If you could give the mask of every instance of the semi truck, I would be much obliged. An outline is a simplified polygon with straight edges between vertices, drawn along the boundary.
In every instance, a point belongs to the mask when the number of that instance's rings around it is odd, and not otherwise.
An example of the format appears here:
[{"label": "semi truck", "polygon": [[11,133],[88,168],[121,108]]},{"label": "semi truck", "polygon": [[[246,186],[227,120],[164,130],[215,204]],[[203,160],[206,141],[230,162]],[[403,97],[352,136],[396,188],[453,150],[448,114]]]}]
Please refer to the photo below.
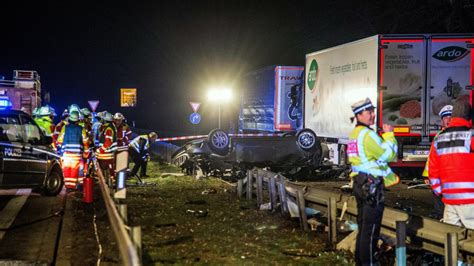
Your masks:
[{"label": "semi truck", "polygon": [[467,101],[472,105],[473,97],[472,92],[474,76],[473,62],[474,34],[455,35],[415,34],[411,35],[378,35],[307,54],[305,65],[304,112],[304,127],[314,130],[321,142],[326,159],[336,165],[347,165],[346,148],[349,134],[354,127],[354,123],[349,120],[353,116],[351,104],[368,96],[376,106],[376,119],[374,130],[381,133],[382,124],[387,123],[394,126],[394,132],[398,142],[398,160],[392,163],[392,167],[423,167],[427,158],[432,138],[440,129],[440,118],[438,114],[443,106],[459,101]]},{"label": "semi truck", "polygon": [[4,107],[8,107],[14,110],[21,110],[31,115],[33,110],[37,107],[41,106],[41,87],[40,76],[36,71],[28,70],[13,70],[13,80],[7,80],[3,77],[0,78],[0,106]]},{"label": "semi truck", "polygon": [[300,66],[269,66],[251,72],[246,75],[241,97],[241,106],[239,114],[239,132],[243,133],[256,132],[280,132],[295,131],[302,128],[302,116],[303,110],[302,106],[303,92],[302,84],[304,67]]}]

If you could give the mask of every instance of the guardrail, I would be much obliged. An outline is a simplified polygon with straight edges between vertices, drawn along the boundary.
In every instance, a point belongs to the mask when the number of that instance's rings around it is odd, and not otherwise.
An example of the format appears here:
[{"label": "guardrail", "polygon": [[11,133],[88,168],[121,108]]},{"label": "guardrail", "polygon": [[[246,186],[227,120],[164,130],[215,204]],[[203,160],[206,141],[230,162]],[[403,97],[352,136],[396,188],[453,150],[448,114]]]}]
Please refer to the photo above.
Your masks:
[{"label": "guardrail", "polygon": [[[127,220],[126,209],[127,211],[126,205],[120,205],[116,206],[114,201],[111,196],[111,192],[100,167],[96,159],[94,159],[94,164],[97,174],[105,206],[106,206],[108,217],[114,233],[119,249],[123,265],[141,265],[141,227],[129,227],[124,224]],[[128,227],[130,230],[130,235],[127,231]]]},{"label": "guardrail", "polygon": [[[271,210],[275,210],[279,204],[283,215],[288,215],[288,199],[296,203],[298,207],[298,212],[301,228],[306,231],[310,230],[305,210],[307,208],[312,208],[327,214],[328,230],[328,241],[334,248],[337,243],[337,216],[342,214],[355,223],[357,215],[357,207],[355,198],[342,193],[332,192],[291,182],[281,175],[260,169],[248,170],[246,178],[238,181],[236,190],[240,198],[245,192],[247,199],[252,200],[254,188],[258,207],[262,206],[264,198],[264,187],[268,192],[269,206]],[[397,238],[397,234],[405,239],[404,233],[406,233],[406,240],[402,240],[410,247],[415,247],[441,255],[445,255],[446,261],[457,261],[458,252],[467,263],[474,263],[474,231],[464,228],[440,222],[429,218],[407,213],[390,207],[385,207],[382,222],[381,234],[393,238]],[[401,229],[400,222],[406,223],[406,232],[397,232],[397,221]]]}]

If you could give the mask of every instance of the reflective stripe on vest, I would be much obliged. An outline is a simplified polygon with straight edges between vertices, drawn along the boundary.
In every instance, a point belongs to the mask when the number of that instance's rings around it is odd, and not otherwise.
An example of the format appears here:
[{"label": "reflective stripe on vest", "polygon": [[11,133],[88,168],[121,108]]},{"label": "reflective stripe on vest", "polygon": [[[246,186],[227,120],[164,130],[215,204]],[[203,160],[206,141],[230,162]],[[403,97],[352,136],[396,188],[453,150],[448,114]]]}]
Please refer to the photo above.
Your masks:
[{"label": "reflective stripe on vest", "polygon": [[443,193],[443,198],[450,200],[451,200],[460,199],[458,200],[467,199],[474,199],[474,193]]},{"label": "reflective stripe on vest", "polygon": [[449,132],[444,132],[436,139],[435,143],[435,147],[438,155],[442,155],[460,153],[469,153],[470,149],[472,133],[469,131],[453,131]]},{"label": "reflective stripe on vest", "polygon": [[148,150],[149,148],[149,143],[148,136],[146,135],[140,135],[140,136],[135,138],[129,145],[130,146],[134,148],[139,154],[140,152],[139,147],[139,143],[140,139],[145,139],[146,141],[145,145],[144,146],[144,150]]},{"label": "reflective stripe on vest", "polygon": [[447,183],[443,183],[442,186],[443,189],[474,189],[474,182],[445,182]]},{"label": "reflective stripe on vest", "polygon": [[357,144],[358,154],[362,164],[356,166],[352,166],[352,172],[362,172],[376,176],[380,176],[385,177],[392,173],[392,169],[388,168],[386,170],[378,169],[380,167],[386,167],[387,165],[386,161],[391,154],[391,150],[387,149],[383,155],[376,161],[369,161],[365,154],[364,145],[364,139],[366,134],[369,134],[369,137],[375,141],[379,146],[389,148],[391,147],[386,143],[382,143],[382,142],[376,133],[371,130],[367,128],[363,128],[359,133],[357,139]]}]

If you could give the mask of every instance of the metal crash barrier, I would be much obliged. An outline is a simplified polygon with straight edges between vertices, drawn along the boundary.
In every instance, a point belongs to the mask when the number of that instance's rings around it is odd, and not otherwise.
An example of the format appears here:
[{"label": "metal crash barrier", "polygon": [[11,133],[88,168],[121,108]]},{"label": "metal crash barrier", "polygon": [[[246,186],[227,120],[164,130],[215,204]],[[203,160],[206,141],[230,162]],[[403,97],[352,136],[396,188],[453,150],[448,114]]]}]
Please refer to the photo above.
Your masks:
[{"label": "metal crash barrier", "polygon": [[[264,170],[256,168],[247,172],[247,177],[238,181],[236,190],[239,198],[246,194],[247,199],[252,199],[255,191],[257,206],[261,209],[275,210],[279,206],[282,214],[289,215],[289,201],[296,203],[301,228],[306,231],[311,230],[306,214],[306,208],[316,209],[327,216],[328,242],[336,248],[338,231],[337,226],[338,215],[344,215],[346,219],[355,222],[357,217],[357,205],[354,197],[335,192],[328,191],[288,181],[284,176]],[[397,239],[397,222],[404,222],[404,227],[399,223],[399,230],[407,230],[403,232],[398,231],[398,236],[403,238],[407,247],[420,249],[445,256],[445,261],[456,261],[458,254],[468,263],[474,263],[474,231],[464,228],[440,222],[429,218],[407,213],[390,207],[385,207],[382,223],[381,234],[393,239]],[[264,208],[264,187],[268,192],[268,208]]]},{"label": "metal crash barrier", "polygon": [[[141,258],[141,226],[129,227],[126,224],[127,220],[127,206],[124,204],[118,204],[117,206],[112,197],[112,192],[108,185],[106,180],[96,159],[94,159],[94,165],[96,169],[100,187],[105,205],[106,206],[108,218],[113,230],[120,253],[120,257],[124,265],[142,265]],[[128,164],[128,152],[124,151],[118,151],[116,155],[116,164],[119,169],[115,170],[126,171]],[[125,188],[118,189],[114,194],[115,198],[125,198]]]}]

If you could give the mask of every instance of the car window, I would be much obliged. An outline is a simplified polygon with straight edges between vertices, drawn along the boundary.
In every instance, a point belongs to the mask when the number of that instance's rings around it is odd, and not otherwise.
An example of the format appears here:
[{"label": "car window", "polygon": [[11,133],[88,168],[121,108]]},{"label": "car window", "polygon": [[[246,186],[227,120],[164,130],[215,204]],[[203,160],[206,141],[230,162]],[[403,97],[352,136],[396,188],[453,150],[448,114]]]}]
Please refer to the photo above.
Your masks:
[{"label": "car window", "polygon": [[17,142],[23,142],[23,136],[22,127],[19,120],[18,116],[14,115],[0,115],[0,140],[2,141]]},{"label": "car window", "polygon": [[30,143],[31,144],[39,144],[42,136],[41,132],[39,128],[34,122],[31,118],[22,115],[21,117],[23,126],[25,131],[26,142]]}]

